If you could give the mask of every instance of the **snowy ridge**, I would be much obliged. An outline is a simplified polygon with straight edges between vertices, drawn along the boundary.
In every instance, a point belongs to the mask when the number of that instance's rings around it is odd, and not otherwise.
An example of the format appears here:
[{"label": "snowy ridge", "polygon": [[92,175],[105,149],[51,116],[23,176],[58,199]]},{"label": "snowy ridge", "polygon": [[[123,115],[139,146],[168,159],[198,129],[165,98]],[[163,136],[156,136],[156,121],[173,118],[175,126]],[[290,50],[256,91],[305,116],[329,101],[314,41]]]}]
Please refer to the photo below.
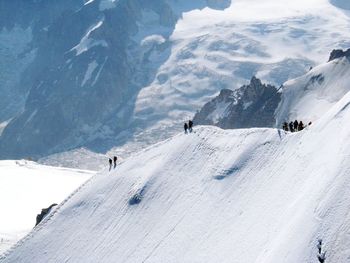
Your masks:
[{"label": "snowy ridge", "polygon": [[[62,201],[59,205],[55,206],[50,213],[46,216],[44,218],[37,226],[22,238],[14,245],[7,249],[4,253],[0,254],[0,260],[4,259],[15,250],[15,249],[28,240],[31,239],[36,232],[40,231],[40,229],[44,228],[48,221],[52,220],[55,215],[64,205],[66,203],[78,193],[94,181],[99,174],[96,174],[82,184]],[[148,151],[154,147],[155,146],[165,143],[171,139],[169,139],[162,142],[160,142],[153,146],[147,148],[135,154],[131,155],[130,159],[131,158],[135,155],[139,155]],[[120,165],[125,161],[118,161],[119,165]],[[104,173],[108,173],[106,168],[103,172]],[[56,169],[65,169],[67,168],[62,168],[56,167]]]},{"label": "snowy ridge", "polygon": [[282,100],[276,111],[277,127],[280,127],[284,121],[290,121],[296,119],[301,119],[306,121],[304,122],[315,121],[321,117],[341,99],[342,99],[345,94],[350,91],[350,87],[349,83],[350,79],[350,63],[349,58],[343,57],[320,65],[314,68],[304,75],[298,78],[288,81],[283,85],[282,92]]},{"label": "snowy ridge", "polygon": [[349,205],[350,201],[350,163],[350,131],[345,123],[350,116],[350,94],[348,93],[318,121],[304,131],[291,134],[275,129],[222,130],[214,127],[196,127],[194,134],[181,134],[132,156],[112,172],[102,172],[63,203],[60,208],[25,240],[20,243],[2,258],[1,262],[114,262],[244,262],[269,263],[316,262],[316,241],[322,237],[327,255],[327,262],[348,263],[348,249],[350,245],[346,235],[350,229]]},{"label": "snowy ridge", "polygon": [[2,260],[6,258],[9,254],[22,244],[32,238],[35,233],[39,231],[40,231],[40,229],[44,228],[47,221],[50,221],[66,202],[71,199],[74,195],[80,191],[87,185],[91,183],[97,175],[98,174],[96,174],[84,183],[74,191],[65,199],[57,206],[54,207],[47,216],[45,216],[43,220],[32,230],[13,246],[2,254],[1,256],[0,254],[0,260]]}]

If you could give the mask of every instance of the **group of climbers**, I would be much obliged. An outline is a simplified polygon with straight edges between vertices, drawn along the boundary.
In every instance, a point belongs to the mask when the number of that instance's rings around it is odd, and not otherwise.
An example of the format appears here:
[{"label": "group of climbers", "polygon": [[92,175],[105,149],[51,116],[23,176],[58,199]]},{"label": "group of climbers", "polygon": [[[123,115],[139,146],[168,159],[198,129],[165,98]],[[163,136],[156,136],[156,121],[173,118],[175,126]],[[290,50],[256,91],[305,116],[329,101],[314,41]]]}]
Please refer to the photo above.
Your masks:
[{"label": "group of climbers", "polygon": [[[193,121],[191,120],[189,120],[187,124],[187,121],[184,125],[184,129],[186,134],[189,133],[191,133],[193,130]],[[115,170],[117,163],[117,156],[114,156],[112,161],[112,158],[109,158],[109,171],[113,170],[112,169],[112,166]]]},{"label": "group of climbers", "polygon": [[191,134],[193,126],[193,121],[191,120],[189,120],[189,122],[184,123],[184,130],[186,135],[189,131]]},{"label": "group of climbers", "polygon": [[[286,122],[283,123],[283,127],[282,125],[283,130],[293,132],[301,131],[306,127],[302,121],[298,122],[298,120],[293,121],[295,122],[291,121],[290,123]],[[309,122],[308,126],[309,126],[313,123]]]},{"label": "group of climbers", "polygon": [[117,162],[117,156],[114,156],[112,161],[111,157],[110,159],[109,157],[109,172],[112,168],[114,162],[114,170],[116,168]]}]

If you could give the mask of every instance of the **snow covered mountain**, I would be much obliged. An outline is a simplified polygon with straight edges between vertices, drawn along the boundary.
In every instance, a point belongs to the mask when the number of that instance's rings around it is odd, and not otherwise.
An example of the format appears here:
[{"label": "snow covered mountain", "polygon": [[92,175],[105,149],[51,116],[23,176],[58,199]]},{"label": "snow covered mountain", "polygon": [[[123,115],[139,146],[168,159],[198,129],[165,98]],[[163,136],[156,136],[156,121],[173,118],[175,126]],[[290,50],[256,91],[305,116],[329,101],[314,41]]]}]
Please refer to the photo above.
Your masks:
[{"label": "snow covered mountain", "polygon": [[0,263],[15,262],[77,262],[217,262],[272,263],[317,262],[317,241],[322,238],[322,250],[326,252],[326,262],[349,263],[350,201],[350,146],[348,121],[350,117],[350,92],[344,97],[311,126],[296,134],[274,129],[246,129],[224,130],[214,127],[196,127],[194,132],[187,135],[181,134],[133,155],[112,172],[104,171],[93,178],[79,191],[61,205],[23,240],[1,257]]},{"label": "snow covered mountain", "polygon": [[223,89],[218,96],[203,106],[203,108],[195,115],[193,120],[196,125],[214,125],[225,129],[240,128],[263,127],[272,127],[276,124],[275,117],[275,111],[281,99],[281,96],[276,87],[262,84],[260,80],[254,77],[251,80],[249,85],[245,85],[240,88],[233,91],[234,90]]},{"label": "snow covered mountain", "polygon": [[276,111],[277,126],[281,127],[282,122],[296,119],[300,120],[304,120],[308,122],[317,120],[342,98],[347,93],[350,91],[350,48],[347,51],[335,50],[331,53],[329,62],[316,67],[311,70],[305,75],[295,79],[286,82],[282,88],[282,99]]},{"label": "snow covered mountain", "polygon": [[204,105],[202,109],[194,116],[194,123],[201,125],[214,125],[225,129],[230,128],[273,127],[282,127],[282,123],[291,121],[296,119],[303,120],[307,123],[318,119],[345,95],[350,89],[349,83],[350,79],[350,49],[345,51],[341,50],[333,50],[327,63],[323,64],[312,69],[306,74],[298,78],[286,82],[278,89],[272,86],[263,85],[260,80],[253,77],[249,85],[245,85],[236,90],[222,90],[219,95]]},{"label": "snow covered mountain", "polygon": [[0,207],[1,211],[0,224],[0,254],[10,247],[34,228],[36,216],[40,212],[42,208],[47,207],[53,203],[60,203],[74,190],[93,175],[93,172],[79,170],[59,168],[39,165],[33,162],[21,160],[19,161],[0,161]]},{"label": "snow covered mountain", "polygon": [[298,78],[286,82],[278,89],[272,86],[263,85],[260,80],[253,77],[249,85],[245,85],[236,90],[222,90],[219,95],[204,105],[202,109],[194,116],[194,123],[201,125],[214,125],[225,129],[236,128],[265,127],[281,127],[283,122],[288,122],[296,119],[300,120],[313,121],[319,118],[345,95],[350,89],[349,85],[350,77],[350,49],[345,51],[341,50],[333,50],[327,63],[323,64],[312,69],[306,74]]},{"label": "snow covered mountain", "polygon": [[0,140],[0,158],[38,157],[83,146],[90,151],[104,153],[117,145],[128,152],[156,142],[177,132],[180,123],[189,117],[206,102],[224,88],[235,89],[247,83],[254,74],[264,82],[279,85],[289,79],[302,75],[310,66],[324,61],[326,52],[333,48],[344,48],[349,46],[349,18],[345,1],[312,0],[308,1],[250,0],[215,0],[206,1],[164,0],[141,1],[137,0],[51,1],[16,0],[0,2],[0,54],[1,58],[0,99],[0,127],[4,127]]}]

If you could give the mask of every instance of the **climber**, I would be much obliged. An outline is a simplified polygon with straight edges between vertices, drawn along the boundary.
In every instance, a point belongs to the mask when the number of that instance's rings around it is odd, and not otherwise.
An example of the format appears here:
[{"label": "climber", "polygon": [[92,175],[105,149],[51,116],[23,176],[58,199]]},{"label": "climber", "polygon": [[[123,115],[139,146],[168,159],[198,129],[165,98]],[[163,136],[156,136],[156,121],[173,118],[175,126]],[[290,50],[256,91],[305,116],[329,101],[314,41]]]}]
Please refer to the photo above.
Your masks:
[{"label": "climber", "polygon": [[294,131],[298,131],[298,122],[296,119],[294,122]]},{"label": "climber", "polygon": [[189,132],[192,132],[193,125],[193,121],[191,120],[190,119],[188,124],[189,130]]},{"label": "climber", "polygon": [[294,132],[294,127],[293,122],[290,122],[289,124],[289,128],[291,132]]},{"label": "climber", "polygon": [[185,122],[184,127],[185,134],[187,134],[188,126],[187,122],[186,124]]},{"label": "climber", "polygon": [[109,172],[111,170],[112,166],[112,162],[113,162],[111,158],[109,158]]},{"label": "climber", "polygon": [[300,121],[298,125],[298,131],[302,131],[304,129],[304,125],[302,121]]},{"label": "climber", "polygon": [[114,168],[116,168],[117,158],[117,156],[114,156],[113,158],[114,164]]},{"label": "climber", "polygon": [[284,131],[289,131],[288,127],[288,123],[286,122],[284,122],[283,125],[283,127],[282,127]]}]

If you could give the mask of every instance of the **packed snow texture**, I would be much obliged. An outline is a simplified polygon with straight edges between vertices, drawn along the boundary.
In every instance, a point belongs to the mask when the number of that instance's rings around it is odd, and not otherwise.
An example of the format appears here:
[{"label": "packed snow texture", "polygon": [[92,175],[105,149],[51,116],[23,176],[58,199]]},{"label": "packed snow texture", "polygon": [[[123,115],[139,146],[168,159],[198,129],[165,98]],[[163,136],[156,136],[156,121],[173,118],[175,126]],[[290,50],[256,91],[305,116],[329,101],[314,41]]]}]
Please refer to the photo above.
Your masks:
[{"label": "packed snow texture", "polygon": [[190,135],[181,134],[135,154],[112,171],[106,170],[94,177],[80,190],[58,208],[55,214],[48,218],[15,247],[2,257],[1,262],[85,262],[197,262],[274,263],[317,262],[317,239],[322,238],[327,255],[327,262],[348,263],[350,253],[349,246],[350,216],[349,212],[350,194],[350,131],[348,123],[350,116],[350,93],[348,93],[316,122],[305,130],[297,133],[289,133],[274,129],[248,129],[224,130],[214,127],[198,126]]},{"label": "packed snow texture", "polygon": [[304,76],[288,81],[283,85],[282,92],[282,101],[276,111],[277,126],[280,127],[284,121],[293,121],[296,119],[304,121],[306,123],[317,120],[345,95],[346,93],[350,91],[350,58],[343,57],[321,65],[312,69]]},{"label": "packed snow texture", "polygon": [[22,161],[0,161],[0,207],[1,211],[0,224],[0,253],[7,249],[30,231],[34,227],[36,220],[36,215],[40,213],[42,208],[47,207],[53,203],[59,203],[74,190],[80,186],[83,182],[92,176],[93,172],[52,167],[39,165],[33,162],[21,160]]}]

